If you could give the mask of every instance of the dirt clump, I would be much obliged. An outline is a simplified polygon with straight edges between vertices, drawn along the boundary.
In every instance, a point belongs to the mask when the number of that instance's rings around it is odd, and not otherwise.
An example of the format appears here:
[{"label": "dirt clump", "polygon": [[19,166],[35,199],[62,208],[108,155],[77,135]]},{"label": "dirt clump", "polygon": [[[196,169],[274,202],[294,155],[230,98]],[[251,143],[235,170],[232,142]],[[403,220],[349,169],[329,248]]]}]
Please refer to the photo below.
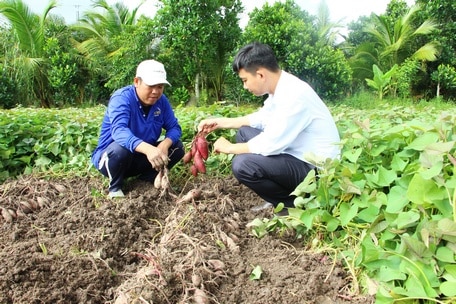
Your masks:
[{"label": "dirt clump", "polygon": [[[260,202],[257,196],[232,178],[211,178],[207,176],[192,178],[178,189],[174,188],[174,195],[156,189],[149,183],[133,180],[126,184],[126,198],[112,200],[106,199],[104,179],[94,177],[51,180],[28,176],[0,184],[0,257],[2,264],[0,271],[0,303],[199,303],[313,303],[317,304],[374,303],[371,297],[358,295],[353,289],[351,277],[340,263],[333,261],[330,256],[310,252],[303,247],[303,240],[297,241],[291,233],[280,236],[268,235],[260,239],[253,236],[246,225],[257,217],[273,217],[272,213],[252,214],[249,209]],[[187,193],[197,188],[199,194],[195,199],[178,202]],[[261,267],[261,277],[255,281],[250,278],[255,267]]]}]

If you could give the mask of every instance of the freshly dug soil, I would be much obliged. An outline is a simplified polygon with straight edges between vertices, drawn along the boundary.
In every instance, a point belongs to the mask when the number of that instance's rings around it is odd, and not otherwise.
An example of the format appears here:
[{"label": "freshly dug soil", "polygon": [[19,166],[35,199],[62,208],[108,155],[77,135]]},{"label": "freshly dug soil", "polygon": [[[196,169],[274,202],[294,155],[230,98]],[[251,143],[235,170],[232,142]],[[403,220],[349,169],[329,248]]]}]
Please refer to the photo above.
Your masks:
[{"label": "freshly dug soil", "polygon": [[[341,264],[332,260],[331,256],[307,251],[305,246],[306,240],[296,240],[292,232],[276,235],[268,235],[260,239],[253,236],[246,225],[256,218],[273,217],[272,210],[253,215],[249,209],[261,202],[255,194],[232,178],[214,178],[204,175],[168,191],[157,190],[150,183],[134,180],[128,182],[125,190],[126,198],[110,200],[105,197],[106,180],[101,177],[76,178],[56,180],[27,176],[0,184],[0,208],[12,216],[0,216],[0,303],[117,303],[247,303],[251,304],[306,303],[325,304],[342,303],[374,303],[373,297],[359,295],[353,286],[351,277]],[[201,191],[198,198],[184,202],[178,201],[193,188]],[[249,278],[256,267],[261,267],[261,276],[256,280]]]}]

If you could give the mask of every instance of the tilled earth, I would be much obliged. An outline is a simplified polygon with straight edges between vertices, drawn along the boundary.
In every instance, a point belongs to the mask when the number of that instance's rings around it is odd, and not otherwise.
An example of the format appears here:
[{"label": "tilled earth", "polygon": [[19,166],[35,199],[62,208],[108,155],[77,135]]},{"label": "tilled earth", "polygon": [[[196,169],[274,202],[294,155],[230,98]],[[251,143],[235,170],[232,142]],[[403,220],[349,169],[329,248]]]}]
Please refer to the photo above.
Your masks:
[{"label": "tilled earth", "polygon": [[[126,198],[110,200],[105,197],[106,179],[94,177],[51,180],[29,176],[0,184],[0,206],[4,215],[0,217],[0,303],[198,303],[247,303],[251,304],[306,303],[325,304],[342,303],[374,303],[372,298],[359,295],[349,275],[342,265],[321,253],[313,253],[306,250],[305,240],[296,241],[291,232],[280,235],[268,235],[260,239],[253,236],[246,225],[255,218],[273,217],[272,211],[266,211],[262,214],[252,214],[249,209],[260,202],[257,196],[232,178],[221,179],[205,176],[190,180],[184,185],[174,188],[175,197],[167,192],[155,189],[150,183],[131,180],[126,185]],[[193,188],[202,192],[198,198],[183,202],[178,201]],[[261,267],[261,278],[254,280],[250,278],[253,268]]]}]

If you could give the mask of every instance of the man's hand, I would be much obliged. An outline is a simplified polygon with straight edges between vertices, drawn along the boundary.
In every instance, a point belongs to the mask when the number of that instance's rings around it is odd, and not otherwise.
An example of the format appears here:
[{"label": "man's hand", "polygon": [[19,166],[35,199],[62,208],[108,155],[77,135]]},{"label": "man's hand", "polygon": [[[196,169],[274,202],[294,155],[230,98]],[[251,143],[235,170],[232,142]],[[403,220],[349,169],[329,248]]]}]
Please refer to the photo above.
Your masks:
[{"label": "man's hand", "polygon": [[215,141],[213,146],[216,153],[223,153],[228,154],[232,152],[230,152],[230,148],[232,145],[233,144],[226,139],[227,138],[221,137]]},{"label": "man's hand", "polygon": [[162,170],[162,169],[168,165],[169,158],[168,160],[167,152],[166,155],[160,148],[151,146],[153,147],[149,149],[146,155],[153,168],[158,171]]},{"label": "man's hand", "polygon": [[235,154],[251,153],[248,146],[248,143],[232,143],[225,138],[224,137],[220,137],[215,141],[213,146],[216,153]]},{"label": "man's hand", "polygon": [[198,126],[198,131],[203,133],[207,134],[215,130],[220,127],[218,123],[218,119],[216,118],[209,118],[211,119],[206,119],[201,121]]},{"label": "man's hand", "polygon": [[168,145],[162,142],[158,147],[152,145],[145,142],[143,142],[137,146],[136,151],[145,155],[152,166],[155,170],[159,171],[168,165],[169,158],[168,157],[168,149],[164,148]]}]

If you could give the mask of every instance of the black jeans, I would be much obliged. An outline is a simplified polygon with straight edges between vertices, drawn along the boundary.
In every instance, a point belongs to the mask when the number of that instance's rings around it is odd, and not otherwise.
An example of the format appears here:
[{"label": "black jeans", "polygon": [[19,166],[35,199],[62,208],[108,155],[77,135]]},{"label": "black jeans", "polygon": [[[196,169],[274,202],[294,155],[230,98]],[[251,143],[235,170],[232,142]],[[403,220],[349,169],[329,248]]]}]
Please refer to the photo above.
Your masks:
[{"label": "black jeans", "polygon": [[[105,176],[110,178],[109,191],[116,191],[121,190],[125,178],[135,176],[139,176],[140,179],[152,182],[158,173],[152,166],[144,154],[135,152],[134,153],[114,142],[113,142],[103,151],[98,170]],[[182,158],[185,152],[182,142],[180,140],[169,148],[168,155],[170,160],[167,167],[170,169]]]},{"label": "black jeans", "polygon": [[[264,200],[271,203],[275,206],[281,202],[287,207],[294,207],[294,203],[295,196],[289,194],[295,190],[295,189],[305,178],[309,172],[315,169],[314,166],[288,154],[284,154],[265,156],[259,154],[248,153],[236,155],[233,159],[232,166],[233,174],[240,182],[252,190]],[[241,127],[236,134],[236,142],[246,142],[260,133],[260,130],[250,127]]]}]

